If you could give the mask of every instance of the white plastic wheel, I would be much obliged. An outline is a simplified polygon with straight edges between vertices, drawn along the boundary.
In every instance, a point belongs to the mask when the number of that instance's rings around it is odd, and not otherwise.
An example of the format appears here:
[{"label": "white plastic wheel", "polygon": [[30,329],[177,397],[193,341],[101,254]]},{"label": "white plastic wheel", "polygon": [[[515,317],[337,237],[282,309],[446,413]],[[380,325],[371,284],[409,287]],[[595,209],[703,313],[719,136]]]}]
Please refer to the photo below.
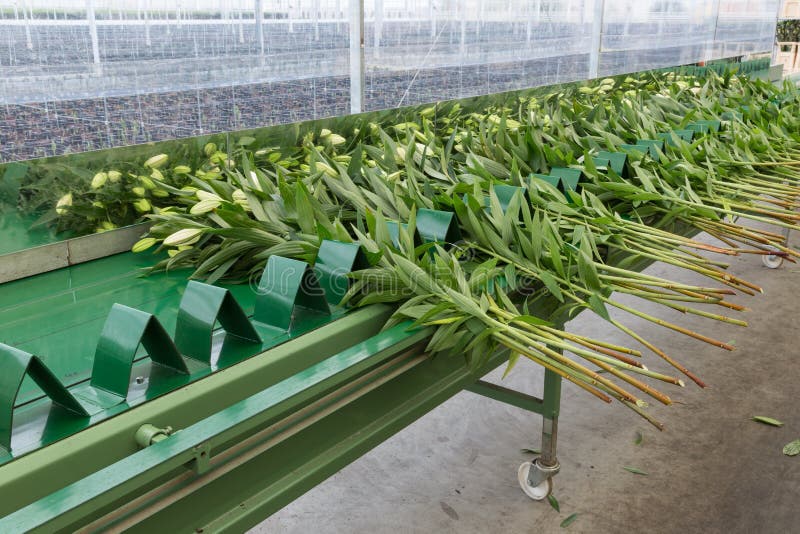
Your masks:
[{"label": "white plastic wheel", "polygon": [[763,265],[771,269],[776,269],[780,267],[783,263],[783,259],[781,256],[773,255],[761,255]]},{"label": "white plastic wheel", "polygon": [[545,481],[536,486],[531,486],[528,481],[528,476],[533,462],[526,461],[521,464],[518,470],[518,481],[523,492],[532,499],[538,501],[544,500],[552,491],[553,485],[551,477],[545,480]]}]

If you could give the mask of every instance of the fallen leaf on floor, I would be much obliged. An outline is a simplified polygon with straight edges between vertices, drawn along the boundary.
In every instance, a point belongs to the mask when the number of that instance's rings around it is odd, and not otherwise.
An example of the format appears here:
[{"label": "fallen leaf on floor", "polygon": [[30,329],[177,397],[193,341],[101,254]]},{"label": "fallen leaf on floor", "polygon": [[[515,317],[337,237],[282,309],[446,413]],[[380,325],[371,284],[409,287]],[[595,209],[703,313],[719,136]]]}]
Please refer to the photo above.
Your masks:
[{"label": "fallen leaf on floor", "polygon": [[560,512],[560,506],[558,501],[555,497],[555,496],[551,494],[549,495],[548,496],[548,500],[551,506],[552,507],[558,512]]},{"label": "fallen leaf on floor", "polygon": [[795,456],[800,454],[800,439],[797,439],[787,444],[783,448],[783,453],[788,456]]},{"label": "fallen leaf on floor", "polygon": [[634,474],[645,476],[649,476],[649,474],[637,468],[628,466],[623,466],[623,470],[624,469]]},{"label": "fallen leaf on floor", "polygon": [[634,444],[637,445],[641,445],[643,441],[643,434],[641,431],[637,431],[636,433],[636,437],[634,441]]},{"label": "fallen leaf on floor", "polygon": [[521,449],[522,454],[523,453],[532,454],[541,454],[541,450],[533,448],[525,448]]},{"label": "fallen leaf on floor", "polygon": [[579,514],[577,513],[573,513],[567,517],[560,525],[561,528],[565,528],[575,521]]},{"label": "fallen leaf on floor", "polygon": [[455,510],[450,505],[443,501],[440,501],[440,506],[444,513],[454,520],[458,520],[459,516]]},{"label": "fallen leaf on floor", "polygon": [[777,427],[781,427],[784,423],[776,419],[764,416],[755,416],[751,419],[754,421],[773,426]]}]

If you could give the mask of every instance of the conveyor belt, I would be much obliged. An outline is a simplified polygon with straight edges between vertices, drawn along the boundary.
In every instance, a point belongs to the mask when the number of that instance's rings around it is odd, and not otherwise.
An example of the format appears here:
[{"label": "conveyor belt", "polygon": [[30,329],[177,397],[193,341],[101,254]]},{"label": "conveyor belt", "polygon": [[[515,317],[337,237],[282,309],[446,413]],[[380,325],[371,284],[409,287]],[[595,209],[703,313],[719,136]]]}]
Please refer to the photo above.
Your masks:
[{"label": "conveyor belt", "polygon": [[[143,268],[153,264],[153,255],[124,253],[20,280],[3,284],[0,293],[0,342],[40,357],[51,371],[74,392],[86,386],[91,376],[96,347],[109,312],[114,304],[122,304],[154,315],[171,335],[175,330],[181,300],[187,285],[188,270],[143,276]],[[159,377],[158,381],[148,381],[152,365],[141,346],[131,376],[131,385],[126,402],[81,421],[67,415],[60,417],[58,412],[50,413],[50,402],[29,376],[25,378],[16,401],[12,447],[15,456],[55,441],[108,417],[268,349],[335,319],[344,313],[336,309],[331,316],[310,317],[287,332],[256,323],[255,327],[262,339],[262,344],[253,344],[225,334],[220,329],[215,332],[210,366],[189,363],[190,376]],[[257,293],[246,285],[225,285],[248,316],[253,314]],[[140,384],[136,377],[145,377]]]}]

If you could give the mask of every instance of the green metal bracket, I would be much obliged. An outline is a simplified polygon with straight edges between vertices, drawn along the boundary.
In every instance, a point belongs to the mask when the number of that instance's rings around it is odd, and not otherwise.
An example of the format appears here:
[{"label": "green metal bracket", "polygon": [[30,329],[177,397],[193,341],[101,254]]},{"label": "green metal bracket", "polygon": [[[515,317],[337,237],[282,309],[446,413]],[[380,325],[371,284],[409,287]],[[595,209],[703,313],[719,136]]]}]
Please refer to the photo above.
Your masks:
[{"label": "green metal bracket", "polygon": [[570,190],[576,192],[580,192],[580,188],[579,184],[582,174],[582,170],[564,167],[553,167],[550,172],[551,176],[558,177],[561,185],[560,189],[565,193]]},{"label": "green metal bracket", "polygon": [[664,151],[664,139],[640,139],[635,143],[638,145],[649,149],[650,154],[654,159],[658,158],[658,154],[659,150]]},{"label": "green metal bracket", "polygon": [[0,364],[3,370],[0,374],[0,456],[10,451],[13,423],[13,412],[19,390],[26,375],[31,377],[53,403],[78,416],[88,417],[88,413],[80,403],[66,388],[38,357],[5,344],[0,343]]},{"label": "green metal bracket", "polygon": [[259,284],[253,319],[257,322],[289,332],[294,321],[304,315],[310,313],[330,314],[328,303],[312,268],[305,262],[279,256],[270,256]]},{"label": "green metal bracket", "polygon": [[358,243],[349,243],[330,240],[323,240],[320,245],[314,267],[314,271],[321,287],[329,304],[338,304],[349,288],[350,282],[348,274],[354,271],[368,268],[370,264],[364,252]]},{"label": "green metal bracket", "polygon": [[175,342],[178,349],[182,354],[207,364],[211,363],[212,337],[215,325],[218,320],[225,333],[253,343],[261,343],[261,338],[236,300],[227,289],[195,281],[189,281],[181,301],[177,319]]},{"label": "green metal bracket", "polygon": [[189,465],[196,475],[201,475],[207,472],[211,466],[210,459],[211,461],[211,447],[209,442],[204,442],[197,445],[192,448],[193,458]]},{"label": "green metal bracket", "polygon": [[111,394],[97,396],[90,401],[105,408],[121,403],[127,398],[133,362],[140,344],[144,347],[153,363],[177,373],[188,375],[189,371],[177,348],[159,321],[151,314],[119,304],[114,304],[106,320],[96,349],[90,384],[91,388]]},{"label": "green metal bracket", "polygon": [[597,155],[593,158],[596,165],[609,167],[616,173],[621,176],[624,174],[627,158],[627,154],[621,152],[599,151]]},{"label": "green metal bracket", "polygon": [[425,242],[454,243],[461,240],[461,233],[457,222],[454,213],[445,211],[433,210],[423,208],[418,210],[416,218],[416,227],[424,243]]},{"label": "green metal bracket", "polygon": [[511,405],[539,414],[543,414],[544,401],[536,397],[482,380],[478,380],[473,384],[465,387],[465,389],[474,393]]}]

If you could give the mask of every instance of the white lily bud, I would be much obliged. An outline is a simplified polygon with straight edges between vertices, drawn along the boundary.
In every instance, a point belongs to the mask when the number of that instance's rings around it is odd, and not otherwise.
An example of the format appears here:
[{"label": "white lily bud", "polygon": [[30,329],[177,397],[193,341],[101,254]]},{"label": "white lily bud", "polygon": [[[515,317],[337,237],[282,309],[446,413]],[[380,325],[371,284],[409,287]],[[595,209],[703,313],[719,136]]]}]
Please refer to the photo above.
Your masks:
[{"label": "white lily bud", "polygon": [[58,215],[64,215],[69,211],[68,208],[73,205],[73,197],[71,192],[62,196],[58,201],[56,205],[56,211]]},{"label": "white lily bud", "polygon": [[92,189],[98,189],[104,186],[109,179],[109,175],[105,172],[99,172],[94,175],[90,185]]},{"label": "white lily bud", "polygon": [[157,169],[161,167],[166,164],[168,160],[168,156],[165,154],[160,154],[155,156],[154,156],[145,161],[144,166],[153,169]]},{"label": "white lily bud", "polygon": [[186,245],[194,243],[198,241],[202,235],[203,231],[200,229],[189,228],[176,231],[165,238],[163,242],[165,246],[171,246]]}]

